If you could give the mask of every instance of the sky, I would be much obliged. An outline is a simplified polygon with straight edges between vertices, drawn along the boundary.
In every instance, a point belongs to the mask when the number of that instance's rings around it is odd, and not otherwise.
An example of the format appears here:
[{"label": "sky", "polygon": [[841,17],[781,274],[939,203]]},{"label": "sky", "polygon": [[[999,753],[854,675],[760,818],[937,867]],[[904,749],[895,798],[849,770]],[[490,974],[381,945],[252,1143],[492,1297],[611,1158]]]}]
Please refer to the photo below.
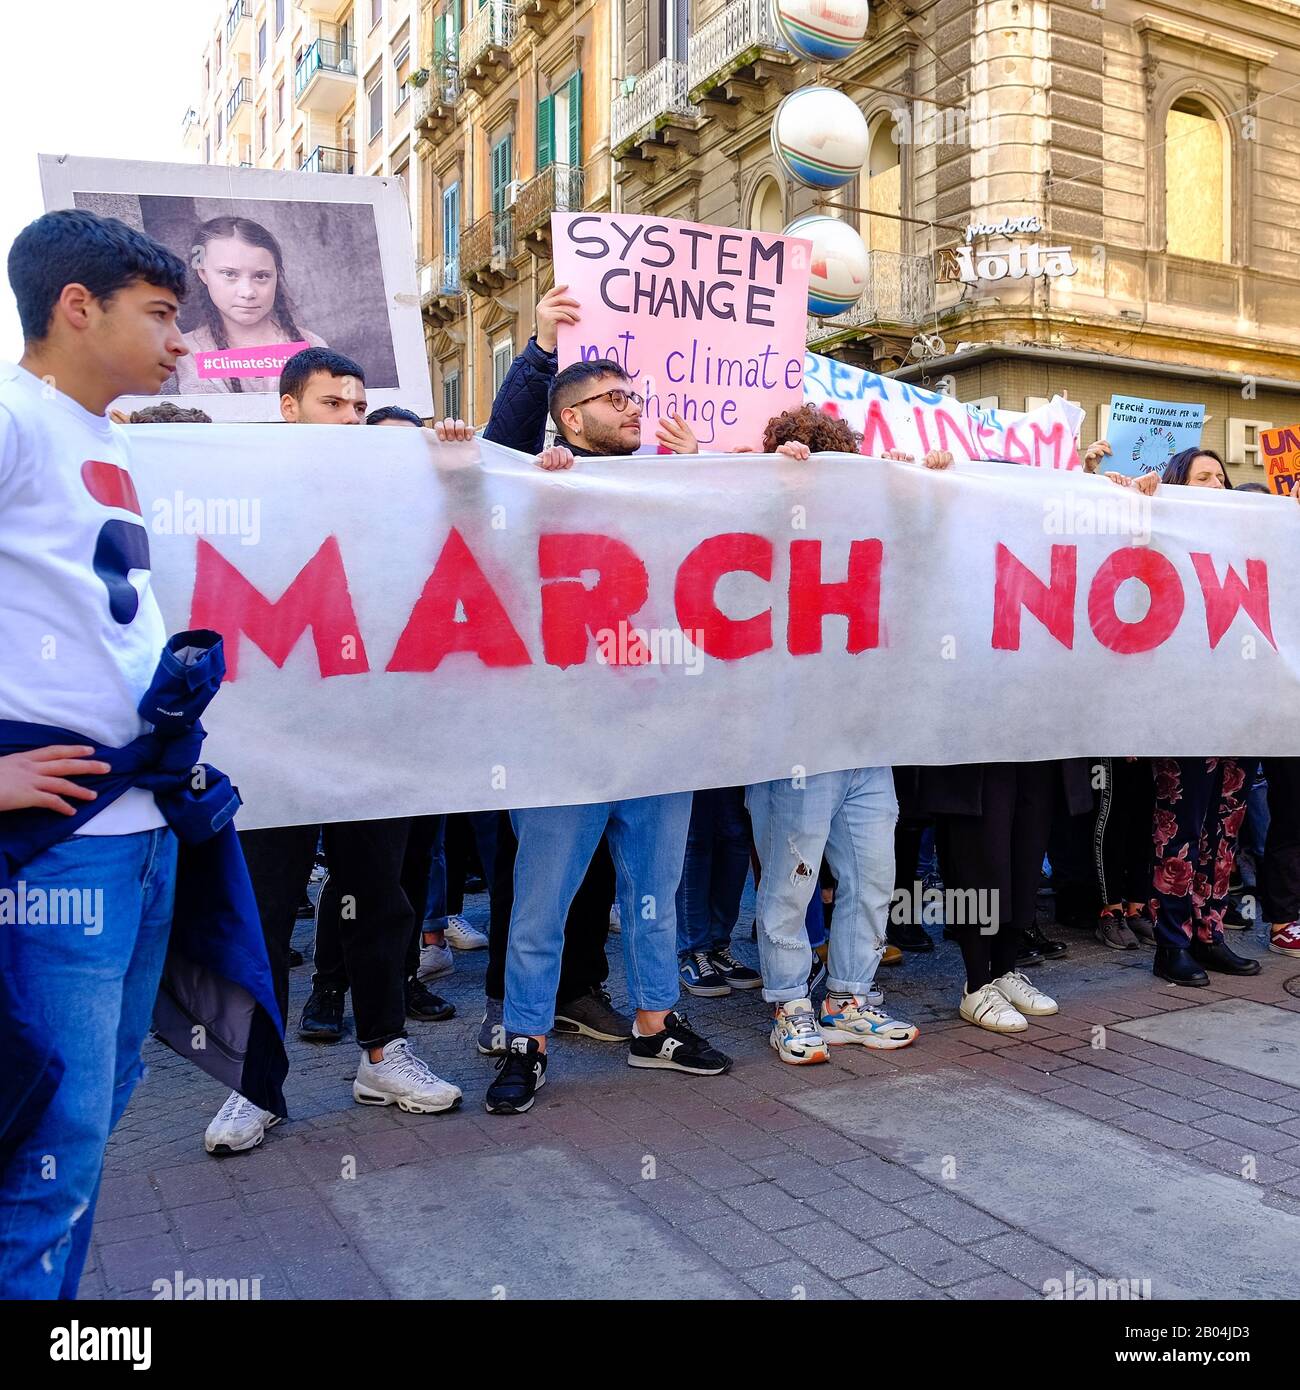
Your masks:
[{"label": "sky", "polygon": [[[216,7],[214,0],[39,0],[33,4],[6,4],[0,54],[0,242],[4,257],[19,230],[44,211],[37,168],[37,154],[63,154],[192,163],[196,156],[181,145],[181,122],[186,108],[197,103],[201,85],[201,56],[204,39]],[[7,276],[0,283],[0,360],[12,361],[21,355],[22,342]]]}]

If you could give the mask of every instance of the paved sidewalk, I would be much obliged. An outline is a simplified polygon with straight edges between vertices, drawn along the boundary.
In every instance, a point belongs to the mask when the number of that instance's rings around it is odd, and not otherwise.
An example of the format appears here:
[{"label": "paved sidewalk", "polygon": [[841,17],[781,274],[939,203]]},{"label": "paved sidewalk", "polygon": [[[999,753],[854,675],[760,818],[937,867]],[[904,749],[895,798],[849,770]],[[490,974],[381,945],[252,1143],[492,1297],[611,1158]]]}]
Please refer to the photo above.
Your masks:
[{"label": "paved sidewalk", "polygon": [[[528,1116],[491,1117],[481,1107],[494,1064],[474,1051],[486,953],[457,953],[455,975],[433,985],[459,1007],[455,1021],[410,1026],[417,1051],[467,1093],[460,1112],[427,1118],[352,1103],[355,1046],[291,1043],[290,1118],[254,1153],[215,1160],[202,1151],[202,1132],[225,1095],[196,1069],[150,1041],[148,1075],[109,1147],[94,1246],[81,1297],[151,1298],[155,1279],[257,1279],[260,1297],[993,1298],[1090,1297],[1092,1279],[1155,1297],[1297,1297],[1300,1281],[1300,970],[1264,949],[1263,932],[1230,935],[1231,945],[1263,959],[1262,976],[1188,992],[1154,981],[1149,952],[1111,953],[1083,933],[1061,930],[1071,957],[1028,972],[1063,1008],[1015,1039],[982,1032],[955,1018],[961,959],[951,943],[881,975],[890,1009],[923,1029],[912,1048],[885,1053],[837,1047],[824,1067],[783,1067],[766,1043],[765,1007],[754,993],[684,1003],[693,1023],[737,1060],[730,1076],[708,1079],[628,1070],[623,1047],[555,1038],[547,1087]],[[625,1004],[619,937],[610,936],[611,990]],[[311,964],[293,971],[293,1023],[309,985]],[[737,937],[737,951],[751,961],[752,892]],[[483,924],[487,899],[477,897],[466,915]],[[310,954],[310,922],[302,922],[295,943]]]}]

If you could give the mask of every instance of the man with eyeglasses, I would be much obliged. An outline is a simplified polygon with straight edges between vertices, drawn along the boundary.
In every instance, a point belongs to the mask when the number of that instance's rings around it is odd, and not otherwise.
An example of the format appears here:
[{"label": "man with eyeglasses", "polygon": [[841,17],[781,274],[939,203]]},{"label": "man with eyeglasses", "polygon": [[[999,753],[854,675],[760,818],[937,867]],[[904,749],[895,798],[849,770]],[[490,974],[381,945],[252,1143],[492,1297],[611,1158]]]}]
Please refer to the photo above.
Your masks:
[{"label": "man with eyeglasses", "polygon": [[[513,811],[510,818],[517,839],[501,1033],[506,1050],[484,1103],[490,1114],[521,1114],[530,1109],[546,1075],[546,1034],[554,1025],[567,913],[602,837],[607,835],[615,867],[629,995],[636,1011],[628,1053],[629,1066],[714,1076],[729,1070],[732,1061],[697,1034],[674,1008],[679,996],[675,900],[683,863],[693,795],[687,791],[667,795]],[[495,402],[484,438],[535,455],[538,465],[549,470],[571,467],[576,456],[629,456],[641,447],[643,401],[618,363],[607,359],[578,363],[558,372],[557,324],[578,322],[580,304],[559,285],[538,301],[536,334],[513,364]],[[698,442],[681,416],[658,421],[656,436],[660,446],[674,453],[698,453]],[[556,429],[556,444],[545,448],[547,414]]]}]

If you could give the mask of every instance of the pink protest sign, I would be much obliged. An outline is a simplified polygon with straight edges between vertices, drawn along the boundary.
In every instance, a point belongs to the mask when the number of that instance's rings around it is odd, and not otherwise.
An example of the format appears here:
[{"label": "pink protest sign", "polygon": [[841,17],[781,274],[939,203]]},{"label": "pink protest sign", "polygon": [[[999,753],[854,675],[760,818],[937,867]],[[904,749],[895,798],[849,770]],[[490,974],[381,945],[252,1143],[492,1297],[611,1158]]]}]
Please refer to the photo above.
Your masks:
[{"label": "pink protest sign", "polygon": [[193,356],[199,380],[230,377],[251,378],[278,374],[290,358],[311,346],[307,339],[285,343],[239,348],[223,348],[209,351],[195,350]]},{"label": "pink protest sign", "polygon": [[769,418],[802,405],[810,243],[804,239],[628,214],[552,213],[552,229],[556,284],[567,284],[580,303],[580,324],[559,326],[560,367],[582,360],[609,358],[619,362],[645,400],[643,441],[651,443],[656,420],[677,414],[687,421],[705,453],[760,446]]}]

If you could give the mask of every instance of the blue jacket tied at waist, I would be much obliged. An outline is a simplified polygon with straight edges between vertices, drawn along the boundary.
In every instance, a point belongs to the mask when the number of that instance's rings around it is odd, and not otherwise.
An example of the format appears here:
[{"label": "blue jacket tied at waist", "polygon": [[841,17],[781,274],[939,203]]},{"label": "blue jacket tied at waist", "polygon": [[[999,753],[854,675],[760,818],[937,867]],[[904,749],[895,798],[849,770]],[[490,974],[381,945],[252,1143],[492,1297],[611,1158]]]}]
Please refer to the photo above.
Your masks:
[{"label": "blue jacket tied at waist", "polygon": [[[0,719],[0,756],[50,745],[94,745],[93,757],[111,765],[110,773],[83,780],[98,793],[95,802],[77,802],[74,816],[36,807],[0,814],[0,889],[11,886],[23,865],[72,834],[131,787],[147,789],[180,842],[173,924],[154,1017],[155,1031],[174,1049],[263,1108],[284,1116],[283,1084],[288,1067],[279,1012],[253,890],[233,822],[241,798],[225,774],[197,761],[206,732],[198,720],[219,688],[226,670],[221,635],[203,630],[182,633],[168,640],[153,680],[137,709],[153,730],[121,748],[102,747],[75,730]],[[22,980],[14,978],[9,935],[0,930],[0,1163],[33,1124],[59,1084],[64,1065],[43,1027],[24,1012]]]}]

